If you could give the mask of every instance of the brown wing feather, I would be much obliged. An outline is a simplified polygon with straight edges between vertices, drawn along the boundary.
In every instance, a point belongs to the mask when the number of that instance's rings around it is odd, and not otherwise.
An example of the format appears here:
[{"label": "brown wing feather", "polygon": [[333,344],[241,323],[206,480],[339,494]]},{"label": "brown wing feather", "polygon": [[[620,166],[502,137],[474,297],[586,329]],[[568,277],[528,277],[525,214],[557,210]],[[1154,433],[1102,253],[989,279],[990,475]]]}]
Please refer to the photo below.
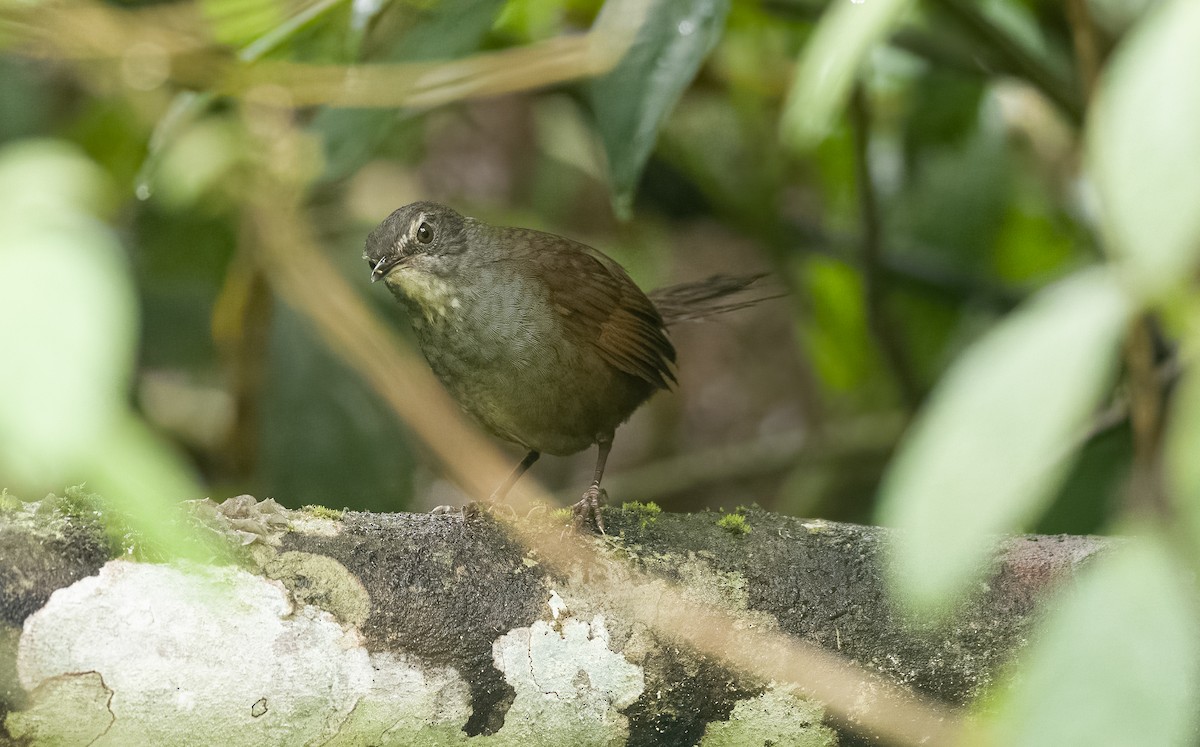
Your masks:
[{"label": "brown wing feather", "polygon": [[617,263],[591,247],[555,236],[553,241],[543,240],[550,235],[529,231],[530,245],[536,248],[529,256],[536,271],[547,275],[551,304],[560,313],[563,322],[577,338],[591,341],[602,359],[617,369],[638,377],[659,388],[668,388],[675,380],[671,367],[675,359],[675,351],[667,336],[662,319],[654,305]]}]

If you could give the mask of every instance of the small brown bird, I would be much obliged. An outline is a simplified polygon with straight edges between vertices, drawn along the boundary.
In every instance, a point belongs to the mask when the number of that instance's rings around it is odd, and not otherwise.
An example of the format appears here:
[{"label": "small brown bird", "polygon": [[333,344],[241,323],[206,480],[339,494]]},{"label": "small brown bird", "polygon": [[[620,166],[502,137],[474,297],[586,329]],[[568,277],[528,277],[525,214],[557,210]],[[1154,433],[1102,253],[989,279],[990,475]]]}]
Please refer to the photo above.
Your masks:
[{"label": "small brown bird", "polygon": [[710,316],[758,302],[722,300],[763,276],[719,277],[660,290],[647,298],[618,263],[589,246],[552,234],[528,229],[492,226],[431,202],[414,202],[395,211],[367,236],[364,257],[371,269],[371,282],[381,279],[408,310],[420,346],[434,372],[461,406],[490,432],[529,451],[509,477],[490,497],[499,501],[541,454],[568,455],[597,444],[598,456],[593,481],[574,508],[578,522],[590,516],[604,529],[599,507],[604,496],[600,484],[616,428],[656,391],[674,384],[675,351],[665,331],[670,323]]}]

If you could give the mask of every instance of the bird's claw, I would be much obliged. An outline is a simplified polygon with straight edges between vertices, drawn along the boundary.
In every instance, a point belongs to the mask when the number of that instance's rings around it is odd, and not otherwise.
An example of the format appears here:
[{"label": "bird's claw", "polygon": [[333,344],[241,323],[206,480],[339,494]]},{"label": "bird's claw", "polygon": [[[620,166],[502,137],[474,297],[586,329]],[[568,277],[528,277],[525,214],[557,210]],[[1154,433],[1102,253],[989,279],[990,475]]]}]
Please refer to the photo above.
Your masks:
[{"label": "bird's claw", "polygon": [[506,510],[514,520],[517,515],[513,507],[505,503],[499,502],[489,498],[487,501],[471,501],[458,508],[447,505],[440,505],[430,510],[430,515],[448,515],[457,513],[466,518],[480,516],[484,514],[495,515],[498,510]]},{"label": "bird's claw", "polygon": [[574,516],[573,529],[578,530],[590,519],[602,535],[606,533],[601,508],[608,500],[607,492],[594,483],[584,493],[581,499],[571,507]]}]

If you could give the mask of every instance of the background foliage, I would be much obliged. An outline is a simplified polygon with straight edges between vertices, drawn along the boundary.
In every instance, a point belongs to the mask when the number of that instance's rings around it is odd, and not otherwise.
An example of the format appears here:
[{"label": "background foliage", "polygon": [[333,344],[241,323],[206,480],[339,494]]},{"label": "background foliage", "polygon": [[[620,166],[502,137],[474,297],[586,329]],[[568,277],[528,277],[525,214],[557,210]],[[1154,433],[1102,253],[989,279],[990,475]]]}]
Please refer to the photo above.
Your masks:
[{"label": "background foliage", "polygon": [[[1126,533],[1133,537],[1066,594],[1004,689],[983,705],[999,743],[1170,744],[1193,741],[1197,678],[1195,574],[1200,557],[1200,385],[1190,367],[1197,331],[1195,264],[1200,242],[1200,88],[1200,6],[1188,0],[851,0],[499,1],[200,0],[188,3],[0,3],[0,484],[32,496],[79,480],[119,501],[148,528],[163,525],[164,499],[250,493],[282,502],[393,511],[461,500],[422,447],[343,354],[315,331],[311,309],[336,298],[285,291],[282,271],[335,272],[402,332],[408,328],[394,303],[368,281],[360,250],[368,230],[398,205],[432,198],[491,221],[537,227],[585,240],[618,258],[644,287],[752,268],[771,269],[792,294],[716,323],[678,329],[680,391],[656,399],[620,431],[607,487],[617,500],[654,500],[677,510],[755,502],[780,512],[901,525],[907,532],[893,555],[899,597],[937,620],[977,584],[989,537],[1011,531]],[[569,496],[585,484],[593,456],[540,462],[536,473]],[[294,185],[292,224],[265,219],[277,182]],[[304,223],[327,264],[305,265],[289,225]]]}]

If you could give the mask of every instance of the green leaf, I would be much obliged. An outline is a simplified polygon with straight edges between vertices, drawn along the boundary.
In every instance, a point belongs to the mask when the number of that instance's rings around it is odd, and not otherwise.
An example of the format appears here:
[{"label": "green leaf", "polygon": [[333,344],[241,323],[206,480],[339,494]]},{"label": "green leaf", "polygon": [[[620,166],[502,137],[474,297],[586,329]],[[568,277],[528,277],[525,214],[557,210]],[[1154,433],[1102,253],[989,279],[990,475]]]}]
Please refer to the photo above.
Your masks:
[{"label": "green leaf", "polygon": [[90,215],[98,206],[103,179],[97,167],[82,154],[61,143],[37,142],[13,145],[0,152],[0,295],[6,312],[0,320],[0,444],[0,473],[13,487],[35,489],[81,480],[94,481],[152,543],[166,549],[210,552],[185,541],[186,528],[177,520],[168,521],[177,499],[199,495],[180,460],[133,415],[127,402],[138,323],[135,292],[124,252],[109,229]]},{"label": "green leaf", "polygon": [[1200,169],[1195,168],[1200,161],[1200,88],[1195,83],[1195,74],[1200,68],[1200,4],[1192,0],[1171,0],[1160,5],[1128,37],[1114,57],[1096,101],[1087,136],[1087,155],[1102,205],[1100,217],[1113,253],[1121,259],[1142,293],[1152,296],[1190,279],[1200,245]]},{"label": "green leaf", "polygon": [[894,586],[908,603],[928,611],[938,610],[983,570],[993,536],[1018,529],[1038,514],[1064,477],[1079,436],[1110,381],[1124,328],[1131,311],[1130,301],[1106,270],[1091,268],[1049,288],[991,330],[953,365],[906,437],[883,483],[880,522],[902,529],[892,553]]},{"label": "green leaf", "polygon": [[615,68],[607,74],[590,82],[586,89],[608,160],[614,209],[619,217],[629,218],[637,184],[656,143],[662,124],[698,71],[702,63],[721,35],[729,8],[729,0],[654,0],[632,46]]},{"label": "green leaf", "polygon": [[159,187],[156,195],[165,205],[177,209],[183,209],[227,185],[229,176],[245,153],[240,127],[236,121],[220,116],[208,116],[189,123],[175,132],[168,145],[155,153],[156,181]]},{"label": "green leaf", "polygon": [[284,10],[279,0],[201,0],[200,7],[204,16],[208,21],[218,41],[229,46],[242,46],[265,34],[284,20]]},{"label": "green leaf", "polygon": [[0,470],[22,484],[41,487],[61,481],[100,434],[106,430],[126,399],[137,322],[134,291],[120,246],[106,229],[86,213],[96,207],[98,184],[104,181],[97,167],[79,153],[58,143],[21,143],[0,151],[0,295],[6,311],[0,321],[0,438]]},{"label": "green leaf", "polygon": [[785,140],[798,151],[808,150],[822,140],[831,130],[835,120],[848,99],[851,87],[861,65],[873,46],[887,34],[913,0],[840,0],[829,4],[812,37],[801,53],[795,77],[785,102],[782,123],[782,133]]},{"label": "green leaf", "polygon": [[1170,489],[1170,498],[1178,507],[1179,513],[1192,537],[1194,542],[1200,542],[1200,373],[1193,364],[1185,373],[1173,398],[1164,445],[1166,479]]},{"label": "green leaf", "polygon": [[1142,536],[1117,547],[1083,571],[1077,585],[1070,588],[1038,632],[1032,645],[1022,653],[1012,681],[995,699],[995,713],[988,720],[992,738],[987,744],[1028,747],[1074,745],[1122,747],[1195,744],[1196,705],[1200,692],[1200,643],[1194,586],[1159,541]]},{"label": "green leaf", "polygon": [[874,379],[883,364],[875,354],[867,323],[862,282],[859,273],[849,266],[814,255],[806,260],[801,277],[809,311],[801,327],[802,339],[810,361],[826,387],[840,394],[862,389],[866,383]]},{"label": "green leaf", "polygon": [[115,201],[112,186],[104,172],[75,146],[52,140],[29,139],[10,144],[0,150],[0,211],[13,220],[31,220],[35,213],[52,220],[66,212],[72,213],[103,214],[109,212]]}]

